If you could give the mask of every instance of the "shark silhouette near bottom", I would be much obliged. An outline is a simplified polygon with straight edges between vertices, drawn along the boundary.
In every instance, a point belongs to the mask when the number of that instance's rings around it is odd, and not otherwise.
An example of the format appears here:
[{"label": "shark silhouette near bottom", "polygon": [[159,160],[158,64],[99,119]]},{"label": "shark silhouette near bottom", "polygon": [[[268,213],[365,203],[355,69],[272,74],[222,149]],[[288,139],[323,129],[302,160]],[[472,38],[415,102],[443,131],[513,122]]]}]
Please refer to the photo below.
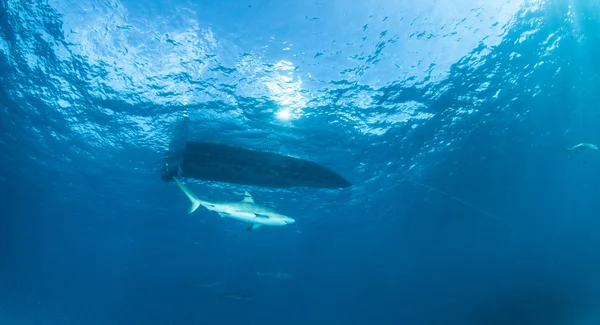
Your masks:
[{"label": "shark silhouette near bottom", "polygon": [[231,292],[229,293],[221,293],[217,295],[222,299],[237,300],[249,300],[253,298],[249,295],[242,292]]},{"label": "shark silhouette near bottom", "polygon": [[270,208],[256,204],[250,194],[246,190],[244,199],[236,202],[212,202],[199,199],[194,193],[190,190],[177,178],[173,177],[177,185],[181,189],[191,202],[189,213],[194,212],[200,205],[211,211],[215,211],[222,217],[226,217],[252,224],[245,230],[250,231],[258,228],[261,226],[283,226],[295,223],[294,219],[278,212]]}]

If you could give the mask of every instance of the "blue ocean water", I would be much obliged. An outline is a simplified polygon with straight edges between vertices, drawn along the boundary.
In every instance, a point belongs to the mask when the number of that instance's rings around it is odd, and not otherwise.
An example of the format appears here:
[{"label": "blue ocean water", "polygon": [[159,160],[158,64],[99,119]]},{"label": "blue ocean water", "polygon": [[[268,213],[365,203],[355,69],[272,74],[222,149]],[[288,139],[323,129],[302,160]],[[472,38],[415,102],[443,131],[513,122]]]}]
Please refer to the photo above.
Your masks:
[{"label": "blue ocean water", "polygon": [[[145,324],[597,324],[600,320],[600,199],[600,152],[567,153],[560,148],[583,142],[600,143],[600,2],[571,0],[423,1],[346,0],[278,1],[0,0],[0,324]],[[294,225],[245,231],[246,225],[202,209],[187,215],[188,201],[175,185],[161,180],[160,169],[178,120],[190,118],[189,139],[216,141],[317,161],[347,177],[354,185],[345,189],[271,189],[191,180],[187,183],[198,195],[236,201],[248,189],[258,203],[271,206],[297,219]]]}]

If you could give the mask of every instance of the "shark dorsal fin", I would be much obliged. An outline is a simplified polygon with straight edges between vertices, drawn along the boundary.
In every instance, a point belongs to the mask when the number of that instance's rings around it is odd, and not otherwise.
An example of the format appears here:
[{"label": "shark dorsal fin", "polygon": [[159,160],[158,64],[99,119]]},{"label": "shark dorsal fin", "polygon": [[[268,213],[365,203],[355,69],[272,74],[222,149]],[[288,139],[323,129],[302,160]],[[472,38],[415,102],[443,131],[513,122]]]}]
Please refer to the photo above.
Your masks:
[{"label": "shark dorsal fin", "polygon": [[242,202],[249,203],[254,203],[254,201],[251,195],[248,191],[245,191],[244,196],[244,200],[243,198]]}]

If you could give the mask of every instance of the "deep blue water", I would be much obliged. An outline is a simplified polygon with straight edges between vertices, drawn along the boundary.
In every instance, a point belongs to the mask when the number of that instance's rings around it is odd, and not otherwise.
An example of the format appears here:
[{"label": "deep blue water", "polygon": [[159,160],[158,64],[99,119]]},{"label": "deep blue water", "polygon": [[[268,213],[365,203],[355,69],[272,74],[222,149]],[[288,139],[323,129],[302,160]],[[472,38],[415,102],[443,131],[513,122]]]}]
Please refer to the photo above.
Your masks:
[{"label": "deep blue water", "polygon": [[[370,0],[258,1],[0,0],[0,325],[57,324],[501,324],[597,324],[600,320],[600,152],[569,155],[559,147],[585,142],[600,143],[600,1],[407,1]],[[194,181],[188,185],[198,194],[228,200],[240,199],[245,188],[262,204],[273,206],[298,220],[291,226],[245,231],[246,225],[201,209],[187,215],[188,202],[174,184],[161,181],[160,168],[178,120],[190,118],[190,139],[217,141],[314,160],[335,170],[353,182],[352,188],[335,190],[296,188],[279,190]],[[232,301],[219,295],[239,291],[252,298]]]}]

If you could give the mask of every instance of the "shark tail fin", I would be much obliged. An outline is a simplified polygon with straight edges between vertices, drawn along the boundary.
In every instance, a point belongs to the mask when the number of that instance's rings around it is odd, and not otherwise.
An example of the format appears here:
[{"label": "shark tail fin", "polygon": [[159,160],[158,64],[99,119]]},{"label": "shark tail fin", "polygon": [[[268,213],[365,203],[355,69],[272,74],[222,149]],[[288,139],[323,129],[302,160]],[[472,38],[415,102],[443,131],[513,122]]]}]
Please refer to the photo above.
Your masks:
[{"label": "shark tail fin", "polygon": [[567,152],[569,156],[570,159],[571,156],[571,149],[566,147],[567,146],[561,146],[561,148]]},{"label": "shark tail fin", "polygon": [[173,177],[174,180],[178,186],[184,193],[187,196],[191,203],[188,213],[192,213],[200,206],[201,202],[201,200],[182,183],[181,182],[177,177]]}]

